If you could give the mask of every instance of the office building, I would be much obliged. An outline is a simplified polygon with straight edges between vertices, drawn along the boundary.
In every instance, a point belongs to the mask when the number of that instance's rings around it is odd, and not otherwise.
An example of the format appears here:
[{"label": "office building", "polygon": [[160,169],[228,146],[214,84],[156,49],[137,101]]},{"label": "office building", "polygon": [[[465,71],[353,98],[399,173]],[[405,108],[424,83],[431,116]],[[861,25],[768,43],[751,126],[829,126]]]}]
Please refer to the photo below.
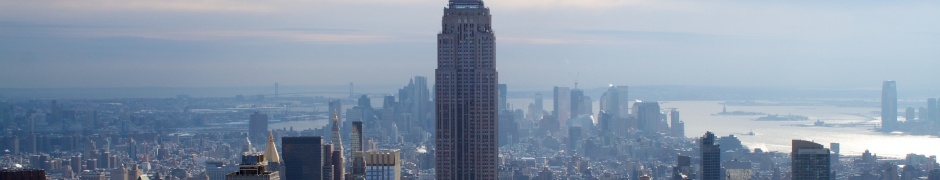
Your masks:
[{"label": "office building", "polygon": [[[590,115],[591,113],[590,111],[592,103],[588,100],[589,98],[584,95],[584,91],[580,89],[572,89],[570,92],[570,111],[571,113],[570,118],[573,119],[583,115]],[[570,122],[566,124],[571,124]]]},{"label": "office building", "polygon": [[823,145],[814,142],[802,140],[792,140],[791,163],[792,168],[791,169],[793,179],[808,180],[829,180],[831,176],[830,159],[830,153],[829,149],[824,148]]},{"label": "office building", "polygon": [[707,132],[701,139],[701,143],[700,150],[702,154],[702,160],[701,164],[702,172],[702,180],[721,180],[721,151],[715,135],[711,132]]},{"label": "office building", "polygon": [[[206,168],[205,172],[209,179],[210,180],[224,180],[226,175],[229,173],[237,170],[237,167],[229,165],[226,165],[224,161],[206,161],[205,164],[205,168]],[[129,177],[134,175],[130,173],[129,173],[128,172]],[[138,174],[137,176],[133,176],[135,177],[139,176]]]},{"label": "office building", "polygon": [[883,84],[881,104],[881,114],[882,126],[881,130],[884,132],[891,132],[897,130],[898,121],[897,92],[896,81],[884,81]]},{"label": "office building", "polygon": [[497,121],[497,92],[498,77],[495,58],[495,39],[489,10],[481,0],[450,0],[442,18],[442,28],[438,36],[438,65],[436,71],[435,97],[436,105],[436,179],[449,179],[453,180],[476,179],[485,180],[498,178],[497,163],[498,158]]},{"label": "office building", "polygon": [[308,136],[304,137],[282,137],[283,154],[284,178],[288,180],[301,179],[321,179],[322,177],[322,144],[322,137],[316,136]]},{"label": "office building", "polygon": [[363,151],[363,122],[361,121],[353,121],[352,124],[352,131],[350,137],[351,151],[354,152],[359,151]]},{"label": "office building", "polygon": [[673,168],[672,179],[675,180],[683,180],[694,179],[692,166],[691,163],[691,158],[692,157],[679,155],[677,158],[677,165]]},{"label": "office building", "polygon": [[225,180],[281,180],[278,172],[269,170],[267,167],[267,161],[262,153],[258,152],[247,152],[242,155],[242,160],[239,166],[239,170],[236,172],[230,173],[225,176]]},{"label": "office building", "polygon": [[645,133],[649,134],[653,134],[657,133],[661,130],[660,123],[661,125],[662,115],[660,108],[659,103],[655,101],[637,101],[634,106],[636,112],[637,128]]},{"label": "office building", "polygon": [[560,87],[556,86],[553,90],[553,116],[557,118],[557,120],[560,124],[560,128],[566,126],[567,122],[571,115],[571,99],[570,95],[571,91],[569,87]]},{"label": "office building", "polygon": [[498,111],[507,110],[511,109],[510,108],[508,105],[507,97],[508,89],[507,84],[498,84]]},{"label": "office building", "polygon": [[724,164],[725,167],[724,180],[751,180],[752,176],[752,166],[751,162],[731,161]]},{"label": "office building", "polygon": [[262,114],[258,112],[254,112],[254,113],[250,115],[249,128],[248,126],[249,132],[249,138],[257,142],[263,142],[268,134],[268,114]]},{"label": "office building", "polygon": [[0,169],[0,179],[33,180],[46,180],[45,170],[39,169]]},{"label": "office building", "polygon": [[400,152],[397,150],[377,150],[373,151],[362,152],[365,165],[365,179],[370,180],[399,180],[401,177],[401,163]]},{"label": "office building", "polygon": [[937,98],[928,98],[927,100],[926,117],[927,118],[923,118],[928,121],[933,123],[934,127],[939,128],[940,128],[940,106],[938,106],[938,103],[940,103]]}]

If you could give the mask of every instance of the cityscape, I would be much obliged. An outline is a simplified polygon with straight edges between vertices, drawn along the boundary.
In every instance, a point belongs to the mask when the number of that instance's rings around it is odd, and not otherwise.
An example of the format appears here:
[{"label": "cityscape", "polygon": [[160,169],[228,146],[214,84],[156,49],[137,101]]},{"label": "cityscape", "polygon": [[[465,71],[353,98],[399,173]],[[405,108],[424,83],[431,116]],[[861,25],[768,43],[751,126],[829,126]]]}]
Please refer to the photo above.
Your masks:
[{"label": "cityscape", "polygon": [[[888,80],[863,78],[867,88],[767,88],[701,85],[639,85],[595,82],[621,82],[616,76],[581,76],[581,72],[557,72],[571,77],[554,79],[534,75],[535,72],[521,72],[499,68],[505,50],[496,48],[503,42],[497,24],[504,10],[491,5],[495,0],[448,0],[435,3],[444,7],[436,16],[436,66],[414,65],[428,68],[420,72],[408,72],[407,78],[391,75],[381,80],[395,85],[385,86],[344,79],[343,75],[316,77],[349,83],[310,86],[274,80],[260,88],[159,88],[159,86],[38,87],[0,78],[0,180],[430,180],[430,179],[476,180],[940,180],[940,91],[936,90],[936,77],[927,77],[933,84],[918,83],[917,79]],[[613,73],[623,73],[617,76],[659,77],[661,75],[633,73],[633,66]],[[531,89],[528,81],[562,82]],[[0,41],[0,54],[16,54]],[[364,67],[354,73],[383,76]],[[534,73],[523,81],[503,77]],[[11,28],[0,21],[0,36]],[[674,68],[661,71],[662,74],[676,73]],[[0,58],[11,66],[19,62]],[[240,67],[248,75],[253,67]],[[931,76],[930,72],[916,72],[920,76]],[[420,42],[427,48],[435,41]],[[329,62],[317,66],[341,66]],[[530,65],[537,72],[539,64]]]}]

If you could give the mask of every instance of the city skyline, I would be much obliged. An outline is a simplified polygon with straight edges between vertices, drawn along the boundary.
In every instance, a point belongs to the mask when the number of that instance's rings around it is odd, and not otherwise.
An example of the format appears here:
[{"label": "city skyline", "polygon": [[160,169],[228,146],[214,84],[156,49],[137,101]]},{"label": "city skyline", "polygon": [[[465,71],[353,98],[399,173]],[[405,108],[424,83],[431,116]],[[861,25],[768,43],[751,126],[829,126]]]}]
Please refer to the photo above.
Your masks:
[{"label": "city skyline", "polygon": [[[871,81],[896,80],[913,89],[940,89],[933,80],[917,72],[936,71],[938,54],[929,48],[937,45],[939,14],[932,10],[937,2],[892,2],[860,1],[851,3],[823,2],[685,2],[593,0],[584,2],[507,0],[492,2],[489,6],[501,9],[496,25],[504,42],[497,50],[505,61],[499,67],[504,73],[501,81],[518,89],[542,89],[556,85],[569,85],[578,80],[586,87],[607,85],[699,85],[841,89],[878,88]],[[51,1],[47,3],[12,1],[0,5],[0,34],[5,40],[0,49],[6,56],[0,58],[0,88],[137,87],[220,87],[265,85],[275,82],[291,85],[342,85],[347,83],[391,85],[397,80],[416,75],[430,76],[433,72],[433,37],[442,1],[420,0],[383,1],[340,1],[328,0],[308,2],[280,1],[262,3],[206,1],[133,2],[101,0],[102,6],[88,6],[67,1]],[[648,79],[632,74],[655,74],[658,68],[674,70]],[[882,67],[897,67],[909,70],[881,71]],[[409,19],[408,23],[390,23],[389,19]],[[544,81],[526,81],[532,75],[543,77]],[[60,12],[67,15],[41,14],[37,12]],[[241,73],[248,67],[260,73]],[[346,78],[318,78],[338,74]],[[382,13],[384,18],[372,18],[373,13]],[[373,73],[356,75],[362,69]],[[340,20],[327,17],[345,17]]]}]

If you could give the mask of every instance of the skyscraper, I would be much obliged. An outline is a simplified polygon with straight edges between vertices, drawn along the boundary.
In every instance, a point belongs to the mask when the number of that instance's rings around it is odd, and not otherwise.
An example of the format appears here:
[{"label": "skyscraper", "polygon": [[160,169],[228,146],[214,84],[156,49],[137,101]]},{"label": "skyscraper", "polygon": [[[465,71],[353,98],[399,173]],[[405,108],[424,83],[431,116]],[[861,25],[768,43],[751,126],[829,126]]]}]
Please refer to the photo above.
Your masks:
[{"label": "skyscraper", "polygon": [[350,151],[354,152],[359,151],[363,151],[363,122],[361,121],[353,121],[352,124],[352,132],[350,136],[350,141],[352,150]]},{"label": "skyscraper", "polygon": [[896,130],[897,126],[897,114],[898,110],[897,105],[897,89],[895,81],[884,81],[883,84],[881,104],[881,113],[882,127],[882,131],[886,132],[890,132]]},{"label": "skyscraper", "polygon": [[262,114],[258,112],[254,112],[254,113],[250,115],[249,128],[249,135],[250,139],[256,142],[263,142],[268,134],[268,114]]},{"label": "skyscraper", "polygon": [[719,145],[716,140],[716,136],[711,132],[706,132],[706,134],[702,137],[700,146],[702,155],[702,180],[717,180],[721,179],[720,170],[721,172],[721,160],[720,155],[721,153]]},{"label": "skyscraper", "polygon": [[938,99],[936,98],[928,98],[927,101],[927,107],[926,112],[927,110],[927,116],[925,119],[929,122],[934,123],[934,127],[936,127],[940,128],[940,107],[938,107]]},{"label": "skyscraper", "polygon": [[304,137],[282,137],[283,155],[283,164],[285,171],[284,178],[289,180],[298,179],[321,179],[322,175],[322,153],[321,149],[322,137],[316,136],[308,136]]},{"label": "skyscraper", "polygon": [[567,121],[571,115],[571,107],[570,88],[566,87],[560,87],[556,86],[553,90],[553,114],[557,119],[561,126],[565,126],[567,123]]},{"label": "skyscraper", "polygon": [[825,148],[820,144],[803,140],[792,140],[791,162],[793,179],[808,180],[829,180],[831,175],[830,158],[830,150]]},{"label": "skyscraper", "polygon": [[498,110],[500,111],[509,109],[507,101],[507,97],[508,89],[507,84],[498,84]]},{"label": "skyscraper", "polygon": [[489,10],[481,0],[450,0],[442,18],[442,29],[438,35],[438,65],[436,71],[435,97],[436,105],[436,179],[450,179],[454,180],[473,179],[497,179],[497,152],[497,111],[498,107],[497,92],[498,77],[495,58],[495,37],[491,25],[491,16]]},{"label": "skyscraper", "polygon": [[[328,105],[329,112],[328,116],[332,119],[330,120],[328,126],[333,127],[335,123],[337,126],[342,127],[343,119],[342,121],[341,117],[343,114],[342,109],[341,100],[337,99],[330,99]],[[337,137],[332,137],[332,133],[329,138],[331,139],[331,140],[336,138]],[[334,120],[333,121],[334,116],[338,118]]]},{"label": "skyscraper", "polygon": [[655,101],[645,101],[639,102],[639,101],[633,105],[636,110],[637,122],[637,129],[650,134],[657,133],[661,130],[659,126],[662,118],[659,103]]}]

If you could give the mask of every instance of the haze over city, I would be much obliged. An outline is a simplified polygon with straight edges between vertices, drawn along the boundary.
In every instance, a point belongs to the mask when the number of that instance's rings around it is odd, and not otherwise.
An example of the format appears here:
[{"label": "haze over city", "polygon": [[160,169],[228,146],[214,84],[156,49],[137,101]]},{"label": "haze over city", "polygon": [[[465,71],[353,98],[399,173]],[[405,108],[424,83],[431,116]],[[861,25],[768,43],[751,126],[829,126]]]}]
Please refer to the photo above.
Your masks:
[{"label": "haze over city", "polygon": [[[648,85],[694,85],[746,87],[843,89],[877,89],[880,80],[898,80],[904,89],[936,90],[940,88],[928,72],[936,72],[940,52],[935,49],[940,43],[940,5],[931,1],[845,1],[827,2],[805,1],[770,2],[696,1],[562,0],[499,0],[488,3],[499,17],[492,21],[500,40],[497,49],[501,83],[512,83],[517,90],[541,90],[556,85],[570,85],[577,79],[583,87],[602,87],[608,84],[641,86]],[[0,1],[0,65],[0,88],[189,87],[223,87],[268,86],[274,82],[292,86],[345,85],[349,82],[365,85],[393,86],[413,75],[431,76],[435,57],[434,35],[440,30],[441,0],[414,0],[214,1],[133,1],[98,0],[94,1]]]},{"label": "haze over city", "polygon": [[940,180],[940,86],[937,73],[940,68],[940,2],[833,1],[740,2],[726,1],[533,0],[287,0],[253,1],[198,0],[134,1],[102,0],[76,1],[0,1],[0,180],[433,180]]}]

